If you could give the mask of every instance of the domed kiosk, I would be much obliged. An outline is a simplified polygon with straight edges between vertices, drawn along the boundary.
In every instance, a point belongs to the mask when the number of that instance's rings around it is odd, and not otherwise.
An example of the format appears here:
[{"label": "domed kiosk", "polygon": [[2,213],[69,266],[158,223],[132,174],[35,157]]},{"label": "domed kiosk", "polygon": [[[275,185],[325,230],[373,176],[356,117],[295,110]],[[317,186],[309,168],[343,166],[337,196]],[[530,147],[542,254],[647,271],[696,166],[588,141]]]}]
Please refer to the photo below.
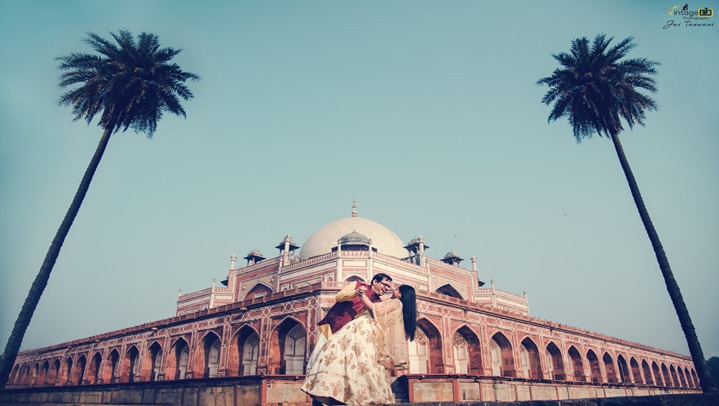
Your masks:
[{"label": "domed kiosk", "polygon": [[365,218],[357,217],[356,206],[353,206],[352,216],[334,221],[320,228],[307,239],[301,249],[299,256],[302,260],[332,252],[338,245],[339,240],[345,238],[350,240],[360,235],[369,239],[373,249],[382,254],[404,259],[409,255],[401,239],[393,232],[384,226],[374,221]]}]

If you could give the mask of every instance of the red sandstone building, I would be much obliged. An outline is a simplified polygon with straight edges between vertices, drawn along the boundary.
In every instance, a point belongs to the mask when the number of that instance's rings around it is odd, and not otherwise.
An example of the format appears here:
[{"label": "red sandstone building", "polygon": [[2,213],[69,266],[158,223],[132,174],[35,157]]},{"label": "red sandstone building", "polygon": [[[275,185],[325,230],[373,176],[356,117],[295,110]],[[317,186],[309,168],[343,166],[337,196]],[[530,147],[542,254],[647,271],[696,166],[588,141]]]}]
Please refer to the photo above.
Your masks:
[{"label": "red sandstone building", "polygon": [[233,255],[227,279],[204,290],[179,295],[175,317],[49,347],[21,352],[17,359],[7,388],[92,385],[245,376],[300,376],[263,392],[261,404],[301,404],[308,399],[299,389],[317,333],[316,323],[334,302],[334,294],[350,280],[368,281],[379,271],[391,275],[396,283],[413,285],[418,291],[418,331],[416,341],[409,343],[410,363],[405,379],[406,401],[557,399],[669,393],[699,392],[699,381],[690,357],[529,316],[528,299],[485,286],[478,278],[476,259],[472,256],[470,270],[459,265],[464,260],[451,252],[439,259],[426,255],[429,247],[421,236],[406,243],[386,227],[358,216],[354,207],[352,216],[332,222],[319,229],[299,247],[288,235],[277,245],[278,255],[268,259],[255,249],[245,257],[246,264],[240,267]]}]

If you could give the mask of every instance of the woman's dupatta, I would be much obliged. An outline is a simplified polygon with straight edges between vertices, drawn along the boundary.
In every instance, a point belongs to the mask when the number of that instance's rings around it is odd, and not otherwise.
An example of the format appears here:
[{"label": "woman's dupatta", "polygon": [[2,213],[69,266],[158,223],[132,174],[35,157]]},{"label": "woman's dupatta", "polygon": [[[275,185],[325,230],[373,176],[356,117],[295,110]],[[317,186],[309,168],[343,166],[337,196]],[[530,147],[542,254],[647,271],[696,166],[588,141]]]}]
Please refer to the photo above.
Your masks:
[{"label": "woman's dupatta", "polygon": [[[403,320],[402,304],[400,300],[396,299],[391,299],[386,301],[373,304],[372,312],[378,328],[375,329],[375,339],[378,349],[378,362],[397,370],[407,369],[408,363],[408,349]],[[392,363],[388,366],[385,361],[388,356]]]}]

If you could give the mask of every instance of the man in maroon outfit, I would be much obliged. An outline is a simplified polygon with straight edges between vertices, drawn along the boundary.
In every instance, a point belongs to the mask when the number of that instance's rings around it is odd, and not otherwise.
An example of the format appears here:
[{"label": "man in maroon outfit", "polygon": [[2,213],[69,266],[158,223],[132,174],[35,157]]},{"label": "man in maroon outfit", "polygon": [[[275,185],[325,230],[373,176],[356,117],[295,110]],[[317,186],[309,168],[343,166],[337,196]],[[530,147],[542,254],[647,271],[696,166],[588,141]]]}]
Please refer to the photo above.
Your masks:
[{"label": "man in maroon outfit", "polygon": [[322,345],[335,333],[360,314],[366,311],[365,307],[361,300],[360,296],[364,294],[373,302],[380,302],[383,294],[392,289],[392,278],[384,273],[379,273],[374,275],[369,285],[359,281],[350,283],[336,294],[336,302],[330,309],[323,319],[318,322],[318,327],[319,333],[315,342],[315,346],[307,364],[307,371],[310,370],[321,350]]},{"label": "man in maroon outfit", "polygon": [[365,311],[365,307],[360,298],[362,292],[374,303],[381,301],[380,296],[392,288],[391,277],[383,273],[377,273],[372,279],[369,285],[359,281],[350,284],[337,293],[336,298],[336,302],[330,309],[323,319],[318,322],[318,325],[322,331],[324,325],[328,325],[333,335],[359,314]]},{"label": "man in maroon outfit", "polygon": [[[318,327],[319,333],[315,342],[315,346],[311,355],[307,363],[307,372],[311,369],[315,361],[321,352],[322,347],[327,340],[335,333],[360,314],[367,311],[361,299],[362,294],[366,296],[374,303],[380,302],[383,294],[392,289],[392,278],[384,273],[379,273],[374,275],[369,285],[359,281],[351,283],[344,287],[341,291],[336,294],[336,302],[330,309],[323,319],[318,322]],[[312,406],[320,406],[324,404],[313,398],[312,401]]]}]

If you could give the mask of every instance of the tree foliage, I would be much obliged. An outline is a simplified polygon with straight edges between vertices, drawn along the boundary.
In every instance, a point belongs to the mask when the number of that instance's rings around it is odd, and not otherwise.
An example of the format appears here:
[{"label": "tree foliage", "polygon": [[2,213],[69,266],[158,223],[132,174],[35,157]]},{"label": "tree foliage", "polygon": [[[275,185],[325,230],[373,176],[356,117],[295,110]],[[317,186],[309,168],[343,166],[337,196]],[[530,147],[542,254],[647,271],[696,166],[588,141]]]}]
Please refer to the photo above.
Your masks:
[{"label": "tree foliage", "polygon": [[194,96],[186,85],[186,81],[200,79],[196,74],[185,72],[176,64],[169,62],[182,50],[170,48],[161,48],[158,35],[142,32],[137,39],[127,30],[120,30],[118,34],[111,33],[117,45],[93,33],[88,33],[85,40],[97,54],[75,53],[57,58],[60,62],[59,69],[67,72],[62,74],[59,86],[64,88],[80,85],[65,92],[60,99],[60,105],[71,105],[76,119],[85,119],[89,124],[96,115],[100,115],[99,125],[114,132],[131,128],[137,132],[144,132],[150,137],[154,134],[158,122],[166,111],[184,117],[186,114],[179,99],[188,100]]},{"label": "tree foliage", "polygon": [[601,34],[596,36],[590,48],[590,41],[585,37],[573,39],[569,53],[563,52],[552,56],[561,65],[549,76],[541,79],[536,83],[550,87],[541,101],[548,106],[554,103],[548,119],[549,122],[566,117],[572,126],[575,139],[579,142],[594,135],[609,137],[613,144],[639,214],[652,246],[661,272],[684,334],[704,392],[715,392],[694,326],[662,245],[648,212],[618,135],[624,129],[622,121],[632,128],[636,124],[644,125],[646,111],[658,109],[656,102],[644,92],[656,92],[655,82],[652,76],[656,74],[658,63],[644,58],[624,59],[636,45],[633,39],[629,37],[610,47],[611,39]]},{"label": "tree foliage", "polygon": [[554,71],[551,76],[540,79],[536,84],[550,86],[542,100],[545,105],[555,103],[547,121],[553,121],[566,116],[572,126],[577,142],[594,134],[607,136],[620,133],[623,129],[621,118],[632,128],[636,124],[644,124],[645,111],[658,109],[656,102],[641,91],[656,92],[655,81],[651,76],[656,74],[656,68],[660,63],[641,58],[623,59],[637,45],[630,37],[609,48],[612,39],[600,34],[596,36],[590,48],[590,41],[585,37],[575,39],[572,43],[569,53],[563,52],[552,56],[562,65]]},{"label": "tree foliage", "polygon": [[125,131],[129,128],[152,137],[163,114],[167,112],[182,116],[186,115],[179,99],[190,100],[194,94],[185,86],[186,81],[200,79],[197,75],[182,71],[178,65],[169,61],[181,51],[170,48],[161,48],[156,34],[141,33],[136,41],[133,35],[127,30],[120,30],[118,34],[111,34],[117,45],[93,33],[88,33],[85,40],[97,54],[75,53],[57,58],[60,62],[59,69],[65,72],[61,75],[59,87],[69,89],[61,96],[59,104],[72,106],[75,120],[85,119],[89,124],[97,114],[100,118],[98,125],[103,128],[103,133],[67,212],[54,238],[17,318],[0,361],[0,389],[4,388],[35,310],[41,298],[66,237],[77,215],[112,134],[120,130]]}]

